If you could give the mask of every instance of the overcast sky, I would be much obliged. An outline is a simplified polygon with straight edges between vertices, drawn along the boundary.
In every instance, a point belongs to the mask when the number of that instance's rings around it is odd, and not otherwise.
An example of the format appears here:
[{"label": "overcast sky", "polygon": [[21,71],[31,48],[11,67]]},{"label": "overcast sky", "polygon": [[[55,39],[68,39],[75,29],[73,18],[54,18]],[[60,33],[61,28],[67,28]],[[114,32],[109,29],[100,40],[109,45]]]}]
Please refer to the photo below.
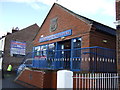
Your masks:
[{"label": "overcast sky", "polygon": [[19,29],[22,29],[27,27],[37,22],[38,26],[41,26],[42,23],[49,11],[53,4],[56,2],[61,5],[69,9],[78,14],[86,17],[101,23],[111,27],[115,28],[115,26],[113,22],[115,22],[115,0],[0,0],[0,37],[5,34],[7,33],[5,32],[11,32],[11,29],[14,27],[19,27]]}]

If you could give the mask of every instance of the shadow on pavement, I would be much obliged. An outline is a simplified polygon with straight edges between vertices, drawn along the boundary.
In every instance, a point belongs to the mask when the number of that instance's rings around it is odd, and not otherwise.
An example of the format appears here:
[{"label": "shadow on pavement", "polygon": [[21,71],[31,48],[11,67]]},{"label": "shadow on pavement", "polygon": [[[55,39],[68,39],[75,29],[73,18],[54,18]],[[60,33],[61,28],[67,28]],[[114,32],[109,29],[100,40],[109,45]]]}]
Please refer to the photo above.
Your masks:
[{"label": "shadow on pavement", "polygon": [[[17,76],[18,75],[14,72],[7,72],[5,73],[4,74],[4,78],[2,78],[2,90],[5,90],[3,89],[7,90],[5,88],[26,88],[22,86],[14,82],[14,81]],[[0,78],[1,80],[1,76]]]}]

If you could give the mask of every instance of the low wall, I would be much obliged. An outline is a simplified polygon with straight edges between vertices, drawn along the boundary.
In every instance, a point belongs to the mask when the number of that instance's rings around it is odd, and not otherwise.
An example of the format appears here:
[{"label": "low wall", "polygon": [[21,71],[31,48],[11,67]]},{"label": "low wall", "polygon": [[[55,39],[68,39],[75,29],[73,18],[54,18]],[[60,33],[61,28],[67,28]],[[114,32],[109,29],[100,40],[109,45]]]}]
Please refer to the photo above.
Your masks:
[{"label": "low wall", "polygon": [[20,85],[24,85],[25,87],[29,87],[32,88],[30,87],[37,88],[57,88],[57,73],[54,71],[42,71],[38,70],[40,71],[36,70],[25,69],[16,79],[15,82],[20,83],[22,84]]}]

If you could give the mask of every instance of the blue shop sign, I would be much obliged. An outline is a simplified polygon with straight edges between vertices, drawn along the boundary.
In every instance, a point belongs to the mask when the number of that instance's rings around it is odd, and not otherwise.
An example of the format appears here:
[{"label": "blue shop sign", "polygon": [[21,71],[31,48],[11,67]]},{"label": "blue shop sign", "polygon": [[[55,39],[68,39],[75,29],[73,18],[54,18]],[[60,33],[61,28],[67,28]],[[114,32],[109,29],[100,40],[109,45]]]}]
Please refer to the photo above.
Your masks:
[{"label": "blue shop sign", "polygon": [[72,30],[70,29],[71,30],[67,30],[63,32],[58,33],[44,37],[40,38],[39,41],[39,42],[43,42],[55,39],[68,36],[71,35],[72,35]]}]

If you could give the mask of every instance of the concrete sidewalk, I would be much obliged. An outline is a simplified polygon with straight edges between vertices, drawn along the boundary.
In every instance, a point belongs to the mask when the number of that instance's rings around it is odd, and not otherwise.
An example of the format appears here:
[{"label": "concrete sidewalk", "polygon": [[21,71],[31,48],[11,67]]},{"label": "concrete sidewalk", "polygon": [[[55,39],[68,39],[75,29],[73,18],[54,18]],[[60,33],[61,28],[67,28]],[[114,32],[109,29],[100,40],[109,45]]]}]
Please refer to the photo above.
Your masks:
[{"label": "concrete sidewalk", "polygon": [[[4,75],[4,79],[3,77],[1,84],[2,82],[2,87],[3,89],[2,90],[6,88],[26,88],[14,82],[15,78],[17,77],[16,73],[5,73]],[[1,76],[0,79],[1,81]]]}]

